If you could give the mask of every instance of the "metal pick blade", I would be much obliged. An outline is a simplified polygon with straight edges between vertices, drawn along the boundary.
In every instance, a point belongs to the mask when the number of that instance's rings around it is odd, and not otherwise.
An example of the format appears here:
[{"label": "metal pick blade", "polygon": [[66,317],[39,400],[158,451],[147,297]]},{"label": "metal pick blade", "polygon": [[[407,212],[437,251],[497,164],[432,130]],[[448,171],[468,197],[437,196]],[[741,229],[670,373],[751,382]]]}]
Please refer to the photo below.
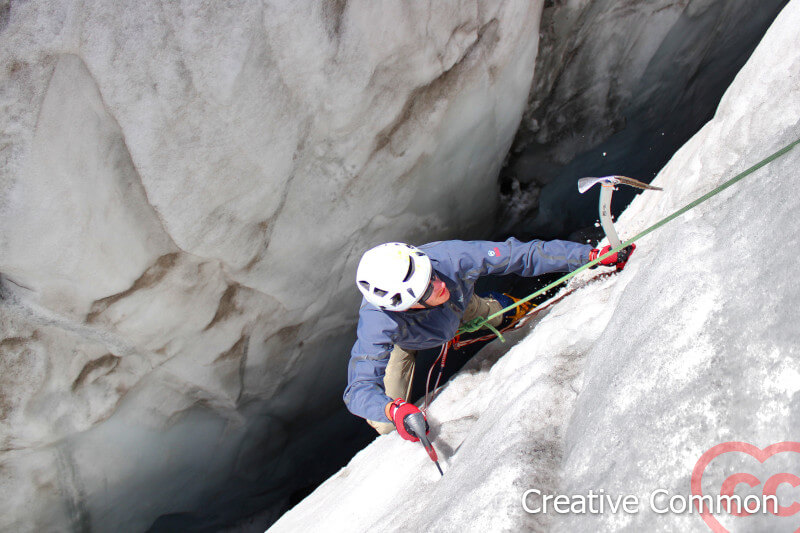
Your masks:
[{"label": "metal pick blade", "polygon": [[629,177],[621,176],[618,175],[613,177],[615,177],[619,183],[642,189],[663,191],[663,189],[660,187],[653,186],[640,181]]},{"label": "metal pick blade", "polygon": [[619,183],[618,176],[606,176],[604,177],[586,177],[578,179],[578,188],[580,193],[582,194],[589,190],[590,188],[599,183],[604,184],[615,184]]}]

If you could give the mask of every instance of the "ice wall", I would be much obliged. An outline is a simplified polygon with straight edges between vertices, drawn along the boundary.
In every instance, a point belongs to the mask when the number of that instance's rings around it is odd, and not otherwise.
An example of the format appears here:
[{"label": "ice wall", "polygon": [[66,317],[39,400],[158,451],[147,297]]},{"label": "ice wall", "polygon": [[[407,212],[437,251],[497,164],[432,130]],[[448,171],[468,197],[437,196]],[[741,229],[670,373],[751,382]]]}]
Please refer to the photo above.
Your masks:
[{"label": "ice wall", "polygon": [[[584,196],[573,198],[573,181],[582,175],[599,176],[617,173],[649,181],[684,143],[710,119],[719,100],[786,0],[721,2],[705,0],[670,1],[604,0],[578,0],[548,3],[543,13],[540,53],[537,57],[536,74],[524,118],[501,178],[510,207],[503,214],[503,230],[548,238],[568,236],[571,231],[595,221],[595,202]],[[633,197],[623,190],[614,205],[615,213]]]},{"label": "ice wall", "polygon": [[[431,434],[446,473],[441,478],[422,448],[393,434],[380,437],[304,501],[281,518],[270,531],[423,531],[710,531],[701,516],[687,512],[654,513],[648,497],[658,489],[688,499],[693,469],[706,450],[728,441],[744,441],[760,448],[783,441],[800,442],[798,413],[800,349],[797,342],[800,290],[795,264],[800,241],[797,219],[800,201],[797,191],[800,146],[643,239],[623,272],[607,277],[594,270],[580,274],[571,284],[575,291],[509,340],[518,344],[510,351],[495,341],[450,381],[430,408]],[[616,224],[622,238],[630,237],[800,137],[800,2],[794,0],[782,11],[722,99],[713,119],[682,147],[653,181],[665,192],[647,192],[636,199]],[[641,502],[637,512],[571,513],[525,513],[521,497],[528,489],[570,497],[602,492],[615,496],[634,495]],[[800,471],[797,453],[789,453],[776,464],[745,456],[710,466],[703,477],[704,494],[718,494],[726,477],[740,471],[760,476],[757,486],[738,485],[736,495],[760,494],[770,474]],[[795,531],[798,516],[778,517],[768,513],[744,518],[719,516],[724,531]],[[797,489],[785,484],[779,491],[781,506],[797,501]],[[529,497],[529,509],[541,508],[542,498]]]},{"label": "ice wall", "polygon": [[2,278],[0,385],[0,529],[19,531],[89,530],[106,531],[208,527],[272,505],[276,510],[324,454],[335,454],[339,423],[355,424],[340,401],[358,296],[351,281],[361,250],[385,240],[420,241],[465,234],[480,235],[495,210],[498,171],[519,123],[532,79],[542,1],[411,3],[359,1],[293,2],[64,1],[60,2],[0,2],[0,267]]}]

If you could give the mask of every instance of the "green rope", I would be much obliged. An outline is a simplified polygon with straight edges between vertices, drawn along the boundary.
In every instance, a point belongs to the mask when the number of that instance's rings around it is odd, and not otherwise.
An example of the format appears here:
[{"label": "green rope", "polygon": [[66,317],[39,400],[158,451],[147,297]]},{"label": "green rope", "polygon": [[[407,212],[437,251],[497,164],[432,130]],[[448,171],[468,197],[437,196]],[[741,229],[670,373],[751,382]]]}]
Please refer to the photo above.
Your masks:
[{"label": "green rope", "polygon": [[[487,321],[484,326],[489,329],[504,343],[505,339],[499,330],[493,326]],[[481,320],[480,316],[479,318],[475,320]]]},{"label": "green rope", "polygon": [[714,189],[642,231],[605,254],[569,273],[526,297],[515,302],[511,305],[485,318],[480,317],[461,326],[456,334],[473,332],[488,325],[488,321],[513,309],[565,282],[581,272],[599,263],[605,258],[619,251],[674,219],[714,196],[793,149],[796,145],[800,144],[799,138]]}]

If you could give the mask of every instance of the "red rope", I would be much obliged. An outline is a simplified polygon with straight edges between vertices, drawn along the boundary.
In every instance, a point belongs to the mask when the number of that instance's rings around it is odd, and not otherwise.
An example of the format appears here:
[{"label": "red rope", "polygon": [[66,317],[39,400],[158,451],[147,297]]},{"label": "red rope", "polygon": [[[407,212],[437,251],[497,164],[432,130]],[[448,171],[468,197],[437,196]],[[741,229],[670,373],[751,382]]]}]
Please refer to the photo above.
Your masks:
[{"label": "red rope", "polygon": [[426,413],[432,396],[429,385],[433,370],[439,362],[439,371],[433,391],[435,393],[439,383],[446,362],[446,358],[449,348],[458,337],[454,338],[449,341],[442,346],[438,357],[431,365],[427,376],[425,390],[425,400],[422,411]]}]

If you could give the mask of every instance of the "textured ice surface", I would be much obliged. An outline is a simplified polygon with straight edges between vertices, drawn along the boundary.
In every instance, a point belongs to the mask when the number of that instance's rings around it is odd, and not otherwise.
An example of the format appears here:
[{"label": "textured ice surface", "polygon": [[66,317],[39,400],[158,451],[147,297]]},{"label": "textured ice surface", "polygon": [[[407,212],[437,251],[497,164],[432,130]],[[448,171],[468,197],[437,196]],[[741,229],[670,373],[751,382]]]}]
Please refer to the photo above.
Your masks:
[{"label": "textured ice surface", "polygon": [[[402,441],[396,434],[380,437],[276,524],[270,531],[322,530],[327,531],[511,531],[534,530],[573,531],[708,531],[706,524],[695,514],[653,514],[647,504],[648,494],[659,488],[688,497],[692,468],[706,450],[725,441],[742,440],[760,447],[783,441],[800,441],[798,410],[800,383],[797,379],[800,286],[796,274],[800,196],[796,192],[800,147],[642,240],[623,273],[589,282],[596,270],[576,277],[572,287],[581,287],[518,336],[516,346],[497,361],[503,348],[496,343],[484,350],[449,383],[430,408],[434,439],[446,473],[442,479],[419,445]],[[616,225],[621,237],[630,237],[800,136],[800,2],[794,1],[781,13],[721,101],[715,117],[677,153],[653,182],[666,191],[643,193],[621,217]],[[524,513],[520,495],[531,488],[558,494],[587,494],[590,489],[617,495],[638,494],[644,503],[638,514],[566,515]],[[797,526],[771,516],[745,519],[722,518],[727,527],[753,531],[792,531]],[[725,471],[710,469],[704,478],[705,490],[719,490]],[[784,465],[791,473],[800,470],[796,457]]]},{"label": "textured ice surface", "polygon": [[0,309],[0,529],[20,531],[142,531],[161,517],[158,528],[207,527],[284,502],[331,453],[330,437],[359,423],[344,412],[341,395],[359,295],[351,283],[360,251],[387,240],[424,241],[482,232],[491,220],[497,198],[497,174],[519,123],[532,79],[542,1],[411,3],[359,1],[91,2],[0,2],[0,270],[3,300]]},{"label": "textured ice surface", "polygon": [[[651,180],[672,154],[709,120],[721,96],[787,0],[744,0],[732,2],[701,0],[674,1],[601,0],[578,0],[552,3],[543,11],[540,51],[528,106],[501,179],[520,182],[526,194],[516,195],[517,203],[528,202],[527,209],[511,208],[505,220],[505,230],[548,238],[565,236],[578,225],[589,226],[594,219],[594,205],[589,198],[574,196],[574,180],[583,175],[600,176],[615,173]],[[633,198],[621,190],[615,203],[621,207]]]}]

